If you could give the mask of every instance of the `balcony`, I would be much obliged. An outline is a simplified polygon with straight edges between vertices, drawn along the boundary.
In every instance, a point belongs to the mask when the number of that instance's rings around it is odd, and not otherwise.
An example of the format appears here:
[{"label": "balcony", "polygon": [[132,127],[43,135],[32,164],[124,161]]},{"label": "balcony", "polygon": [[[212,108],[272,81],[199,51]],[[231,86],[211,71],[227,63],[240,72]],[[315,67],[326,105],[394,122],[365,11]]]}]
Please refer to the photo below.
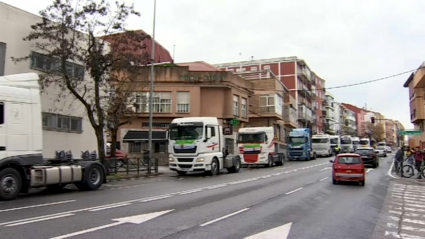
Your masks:
[{"label": "balcony", "polygon": [[312,110],[308,108],[304,105],[299,105],[298,108],[298,120],[305,122],[312,122]]},{"label": "balcony", "polygon": [[410,103],[410,107],[411,113],[410,117],[411,119],[411,123],[416,124],[417,124],[425,120],[424,103],[425,103],[423,99],[418,97],[415,97]]},{"label": "balcony", "polygon": [[312,83],[311,71],[305,66],[298,66],[297,70],[297,74],[300,79],[305,82]]},{"label": "balcony", "polygon": [[269,94],[267,95],[259,95],[258,98],[259,102],[259,106],[257,112],[258,112],[258,116],[265,117],[276,117],[282,120],[283,118],[283,100],[279,95],[275,94]]},{"label": "balcony", "polygon": [[294,128],[298,127],[297,126],[297,113],[296,109],[293,108],[288,105],[285,105],[284,108],[284,115],[283,120],[284,118],[285,125],[291,126]]},{"label": "balcony", "polygon": [[334,103],[329,101],[326,102],[328,103],[324,106],[327,108],[335,109],[334,108]]}]

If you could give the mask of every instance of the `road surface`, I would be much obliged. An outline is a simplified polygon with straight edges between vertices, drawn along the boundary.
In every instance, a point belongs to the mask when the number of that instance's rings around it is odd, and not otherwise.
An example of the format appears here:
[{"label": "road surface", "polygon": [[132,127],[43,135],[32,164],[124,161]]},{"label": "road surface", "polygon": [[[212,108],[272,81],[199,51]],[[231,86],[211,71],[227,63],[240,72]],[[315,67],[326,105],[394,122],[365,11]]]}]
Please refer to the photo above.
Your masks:
[{"label": "road surface", "polygon": [[[240,173],[234,174],[223,173],[219,176],[207,177],[200,175],[190,175],[182,177],[171,174],[156,178],[117,182],[108,184],[98,191],[85,192],[69,189],[65,192],[53,194],[46,191],[22,196],[17,200],[0,203],[0,223],[1,237],[18,239],[31,238],[63,238],[88,239],[121,238],[125,239],[188,238],[295,238],[299,239],[316,238],[339,239],[344,238],[397,238],[391,225],[386,221],[389,208],[384,204],[389,197],[404,195],[406,189],[394,184],[393,179],[387,175],[392,156],[381,159],[381,166],[376,169],[368,168],[366,186],[350,185],[332,185],[329,158],[321,158],[306,162],[287,162],[283,167],[242,169]],[[388,189],[396,186],[398,191],[394,194],[388,194]],[[410,192],[417,188],[409,188]],[[420,232],[415,233],[420,236]]]}]

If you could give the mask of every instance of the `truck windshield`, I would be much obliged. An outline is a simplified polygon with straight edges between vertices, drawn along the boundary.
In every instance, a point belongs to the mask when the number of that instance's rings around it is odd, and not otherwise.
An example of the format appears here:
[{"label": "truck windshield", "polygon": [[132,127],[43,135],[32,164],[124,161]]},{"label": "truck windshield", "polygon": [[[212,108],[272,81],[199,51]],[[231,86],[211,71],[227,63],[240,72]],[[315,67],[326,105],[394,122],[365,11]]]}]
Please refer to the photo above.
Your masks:
[{"label": "truck windshield", "polygon": [[353,141],[353,145],[359,145],[359,141]]},{"label": "truck windshield", "polygon": [[181,125],[183,126],[177,125],[170,125],[170,139],[173,140],[180,140],[193,139],[191,140],[198,139],[202,139],[203,135],[203,126],[193,125]]},{"label": "truck windshield", "polygon": [[386,146],[386,143],[378,143],[378,146],[382,146],[382,147]]},{"label": "truck windshield", "polygon": [[368,143],[368,140],[360,140],[360,144],[363,145],[368,145],[369,141]]},{"label": "truck windshield", "polygon": [[318,144],[319,143],[324,143],[322,144],[327,143],[329,142],[329,139],[325,138],[313,138],[312,141],[312,143]]},{"label": "truck windshield", "polygon": [[308,142],[306,141],[308,140],[304,137],[290,137],[289,140],[290,143],[301,144]]},{"label": "truck windshield", "polygon": [[351,144],[352,143],[351,139],[341,139],[341,144]]},{"label": "truck windshield", "polygon": [[330,139],[330,144],[336,144],[334,145],[338,144],[338,138],[332,138],[334,139]]},{"label": "truck windshield", "polygon": [[242,133],[238,135],[238,143],[264,143],[265,141],[265,133],[261,132],[259,133]]}]

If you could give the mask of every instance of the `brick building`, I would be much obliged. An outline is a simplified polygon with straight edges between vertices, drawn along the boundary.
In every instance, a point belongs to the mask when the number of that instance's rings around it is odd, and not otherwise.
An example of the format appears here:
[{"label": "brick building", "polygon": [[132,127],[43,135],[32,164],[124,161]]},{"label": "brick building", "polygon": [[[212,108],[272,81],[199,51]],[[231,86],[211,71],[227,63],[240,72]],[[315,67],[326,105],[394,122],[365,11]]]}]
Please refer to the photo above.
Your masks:
[{"label": "brick building", "polygon": [[288,89],[290,93],[295,98],[296,106],[298,116],[297,127],[306,127],[311,128],[316,132],[319,130],[317,126],[318,119],[317,114],[318,109],[316,100],[317,98],[316,88],[317,82],[320,78],[316,77],[315,73],[310,70],[305,61],[296,57],[283,57],[281,58],[277,58],[247,61],[216,64],[217,68],[232,72],[240,73],[247,72],[254,72],[260,70],[270,70]]}]

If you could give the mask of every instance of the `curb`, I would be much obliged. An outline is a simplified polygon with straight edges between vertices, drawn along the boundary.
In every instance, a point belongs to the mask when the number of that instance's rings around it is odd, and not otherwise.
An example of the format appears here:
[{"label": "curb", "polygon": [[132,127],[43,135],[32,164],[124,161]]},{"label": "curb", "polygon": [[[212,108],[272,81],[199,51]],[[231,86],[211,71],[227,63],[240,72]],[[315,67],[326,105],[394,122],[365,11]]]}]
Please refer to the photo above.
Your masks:
[{"label": "curb", "polygon": [[108,179],[107,177],[107,183],[121,181],[134,180],[144,178],[151,178],[161,176],[164,174],[162,173],[153,173],[151,174],[144,174],[124,176],[122,178],[112,179]]}]

